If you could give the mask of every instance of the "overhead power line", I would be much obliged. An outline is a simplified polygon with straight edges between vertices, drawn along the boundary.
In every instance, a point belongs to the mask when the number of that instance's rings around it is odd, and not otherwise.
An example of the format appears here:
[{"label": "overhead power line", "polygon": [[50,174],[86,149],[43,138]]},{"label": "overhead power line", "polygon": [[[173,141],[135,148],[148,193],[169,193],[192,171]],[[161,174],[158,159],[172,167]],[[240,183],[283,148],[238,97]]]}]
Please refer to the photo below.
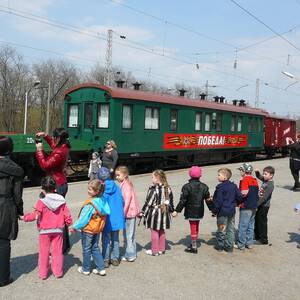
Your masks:
[{"label": "overhead power line", "polygon": [[295,45],[287,39],[281,34],[276,31],[264,22],[261,20],[248,10],[242,6],[237,2],[234,0],[230,0],[230,1],[241,9],[257,21],[262,24],[272,32],[275,34],[290,45],[294,48],[300,51],[300,48]]},{"label": "overhead power line", "polygon": [[156,16],[142,10],[137,9],[122,2],[115,0],[107,0],[111,2],[127,8],[135,12],[154,19],[165,24],[168,24],[174,27],[176,27],[180,29],[194,34],[205,38],[222,44],[232,48],[237,48],[237,46],[222,40],[220,40],[197,31],[182,25],[173,22],[165,19],[161,17]]}]

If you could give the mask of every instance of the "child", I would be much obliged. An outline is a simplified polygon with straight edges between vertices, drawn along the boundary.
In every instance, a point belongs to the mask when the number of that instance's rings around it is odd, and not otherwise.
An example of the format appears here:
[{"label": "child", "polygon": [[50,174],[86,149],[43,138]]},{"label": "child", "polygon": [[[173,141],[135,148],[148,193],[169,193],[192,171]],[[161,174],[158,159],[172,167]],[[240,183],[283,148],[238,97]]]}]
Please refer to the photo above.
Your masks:
[{"label": "child", "polygon": [[50,175],[41,180],[43,197],[38,200],[35,206],[35,210],[31,213],[25,214],[22,219],[26,222],[37,221],[37,227],[39,231],[39,259],[38,263],[39,269],[39,277],[43,280],[48,277],[50,251],[51,248],[51,261],[52,271],[55,277],[59,278],[63,276],[63,255],[62,251],[63,243],[63,229],[65,225],[70,226],[72,223],[72,219],[64,197],[56,193],[56,182]]},{"label": "child", "polygon": [[213,197],[213,206],[212,211],[217,217],[217,221],[216,244],[215,249],[219,251],[223,250],[227,252],[232,252],[234,243],[234,234],[235,212],[237,204],[243,200],[243,195],[235,184],[228,180],[231,178],[232,174],[231,170],[227,168],[222,168],[218,170],[218,181],[220,182],[216,187]]},{"label": "child", "polygon": [[[177,212],[181,212],[183,208],[185,208],[184,217],[189,220],[190,228],[191,245],[185,249],[185,252],[192,253],[196,254],[198,252],[197,247],[197,241],[199,230],[199,221],[203,218],[204,214],[204,200],[209,201],[210,197],[209,189],[207,185],[203,183],[199,180],[202,174],[202,170],[199,166],[194,166],[190,168],[189,173],[190,178],[188,183],[183,186],[181,191],[180,200],[173,214],[174,218],[177,214]],[[206,202],[208,206],[208,202]]]},{"label": "child", "polygon": [[254,228],[255,217],[258,201],[258,184],[256,179],[251,175],[253,170],[252,164],[245,163],[239,168],[242,179],[240,181],[240,190],[243,195],[243,202],[240,206],[240,210],[239,229],[238,239],[236,248],[240,250],[245,250],[245,248],[252,249]]},{"label": "child", "polygon": [[91,158],[89,167],[88,176],[91,181],[92,180],[97,178],[97,173],[99,169],[100,168],[102,163],[99,157],[99,153],[97,152],[93,152],[92,155],[92,160]]},{"label": "child", "polygon": [[140,207],[132,184],[129,179],[129,172],[127,166],[120,166],[116,168],[115,174],[116,178],[120,184],[121,189],[124,202],[125,227],[124,233],[124,237],[126,245],[126,249],[125,256],[121,259],[124,261],[133,262],[137,258],[135,233],[136,227],[136,218],[140,212]]},{"label": "child", "polygon": [[106,215],[110,213],[109,207],[106,201],[101,196],[104,190],[104,184],[97,180],[93,180],[88,183],[88,194],[90,198],[86,200],[83,204],[79,213],[79,218],[72,227],[72,229],[77,230],[81,230],[82,247],[83,255],[83,261],[82,266],[78,267],[78,272],[84,275],[90,275],[91,260],[91,256],[97,268],[92,270],[92,273],[102,276],[106,275],[102,254],[99,248],[99,239],[100,233],[103,229],[105,224]]},{"label": "child", "polygon": [[173,201],[173,195],[165,174],[163,170],[155,170],[152,174],[152,180],[153,184],[149,188],[147,194],[146,200],[141,212],[140,216],[144,216],[144,223],[146,228],[150,228],[151,232],[151,249],[145,251],[147,255],[157,256],[165,253],[165,244],[166,240],[165,233],[165,229],[170,229],[171,218],[171,214],[174,210]]},{"label": "child", "polygon": [[274,186],[273,177],[275,173],[275,169],[271,166],[268,166],[263,169],[263,175],[260,174],[259,170],[255,170],[256,177],[263,182],[259,190],[259,198],[258,207],[255,218],[255,240],[259,243],[266,245],[268,244],[268,234],[267,229],[268,217],[267,217],[270,206],[270,203]]},{"label": "child", "polygon": [[104,181],[105,185],[103,196],[107,202],[110,209],[110,214],[107,218],[104,230],[102,234],[102,249],[104,260],[105,267],[108,268],[110,263],[114,266],[119,266],[119,230],[123,230],[125,226],[125,223],[123,207],[123,201],[122,194],[120,189],[117,185],[110,177],[110,170],[104,167],[101,167],[98,172],[97,176],[99,180]]}]

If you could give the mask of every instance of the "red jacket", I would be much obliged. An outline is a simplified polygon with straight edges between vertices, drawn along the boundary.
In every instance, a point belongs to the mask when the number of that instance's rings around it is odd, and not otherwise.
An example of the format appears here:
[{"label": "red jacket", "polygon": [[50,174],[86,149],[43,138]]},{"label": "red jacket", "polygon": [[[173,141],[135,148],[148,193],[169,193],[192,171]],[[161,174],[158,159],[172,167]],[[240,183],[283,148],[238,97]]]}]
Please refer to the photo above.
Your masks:
[{"label": "red jacket", "polygon": [[69,154],[69,147],[65,144],[64,144],[56,148],[51,137],[46,134],[45,139],[53,151],[48,155],[43,151],[45,150],[36,151],[36,157],[38,161],[41,168],[46,172],[47,176],[53,176],[54,180],[55,180],[57,185],[62,185],[67,182],[66,176],[65,175],[64,170],[66,166]]}]

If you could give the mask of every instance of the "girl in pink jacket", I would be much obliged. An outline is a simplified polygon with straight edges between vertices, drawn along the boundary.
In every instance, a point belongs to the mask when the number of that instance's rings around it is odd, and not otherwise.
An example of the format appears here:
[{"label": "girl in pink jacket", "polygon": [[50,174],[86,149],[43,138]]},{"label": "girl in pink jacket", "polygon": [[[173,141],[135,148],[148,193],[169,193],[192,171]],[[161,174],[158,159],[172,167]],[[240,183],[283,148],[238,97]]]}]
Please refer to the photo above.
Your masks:
[{"label": "girl in pink jacket", "polygon": [[127,166],[120,166],[116,169],[115,174],[116,178],[120,185],[124,201],[124,205],[125,225],[124,236],[126,247],[126,251],[124,257],[121,259],[124,261],[132,262],[136,260],[137,255],[136,248],[136,240],[135,236],[136,226],[136,218],[140,212],[140,208],[133,185],[129,179],[129,172]]},{"label": "girl in pink jacket", "polygon": [[42,179],[42,194],[45,195],[36,202],[35,209],[32,213],[25,214],[22,218],[25,222],[37,221],[37,227],[39,231],[39,257],[38,261],[39,273],[39,277],[43,280],[48,278],[50,249],[51,249],[51,263],[52,271],[55,277],[59,278],[63,276],[63,255],[62,251],[63,241],[63,229],[66,223],[67,227],[72,224],[72,218],[64,197],[56,193],[55,194],[56,182],[51,176],[49,176]]}]

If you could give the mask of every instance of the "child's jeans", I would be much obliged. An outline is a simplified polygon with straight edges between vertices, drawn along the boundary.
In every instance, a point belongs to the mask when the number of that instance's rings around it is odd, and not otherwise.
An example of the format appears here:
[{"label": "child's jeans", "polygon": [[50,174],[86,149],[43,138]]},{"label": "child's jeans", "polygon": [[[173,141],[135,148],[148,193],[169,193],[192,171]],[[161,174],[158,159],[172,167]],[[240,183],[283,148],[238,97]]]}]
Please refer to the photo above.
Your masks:
[{"label": "child's jeans", "polygon": [[110,259],[115,260],[119,260],[119,230],[116,231],[107,232],[103,232],[102,235],[102,248],[103,256],[105,261],[109,261]]},{"label": "child's jeans", "polygon": [[253,244],[254,225],[255,221],[255,216],[256,210],[254,209],[240,209],[239,227],[239,231],[237,244],[240,249],[244,249],[244,248]]},{"label": "child's jeans", "polygon": [[86,272],[90,272],[91,266],[91,257],[92,257],[98,271],[105,270],[103,258],[98,243],[99,245],[99,240],[100,234],[91,234],[86,232],[82,232],[81,235],[83,257],[82,270]]},{"label": "child's jeans", "polygon": [[152,254],[156,254],[159,252],[165,252],[165,243],[166,241],[165,230],[159,230],[151,229],[151,246]]},{"label": "child's jeans", "polygon": [[49,233],[45,234],[39,234],[39,257],[38,261],[39,271],[39,278],[44,279],[48,278],[49,267],[50,247],[51,249],[51,261],[52,271],[55,277],[61,277],[63,274],[63,260],[64,260],[62,251],[63,241],[63,233]]},{"label": "child's jeans", "polygon": [[136,227],[136,218],[126,218],[125,221],[125,228],[123,232],[124,234],[125,245],[126,249],[125,256],[126,259],[135,259],[137,255],[136,248],[136,239],[135,235]]},{"label": "child's jeans", "polygon": [[217,226],[216,239],[217,241],[216,246],[221,249],[229,250],[233,248],[234,240],[234,230],[235,216],[230,217],[226,216],[219,216],[221,217],[217,217]]}]

